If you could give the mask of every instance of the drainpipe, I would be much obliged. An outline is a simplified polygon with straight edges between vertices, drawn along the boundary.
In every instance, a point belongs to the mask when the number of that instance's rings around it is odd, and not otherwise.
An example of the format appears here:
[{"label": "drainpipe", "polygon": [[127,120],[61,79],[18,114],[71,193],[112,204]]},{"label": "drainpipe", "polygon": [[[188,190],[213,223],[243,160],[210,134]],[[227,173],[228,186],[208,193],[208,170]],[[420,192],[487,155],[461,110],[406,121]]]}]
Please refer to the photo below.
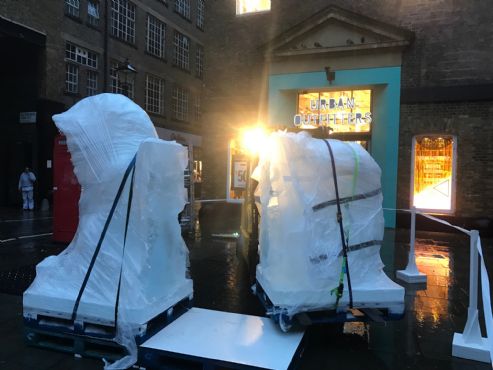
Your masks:
[{"label": "drainpipe", "polygon": [[109,16],[109,2],[112,0],[105,0],[104,5],[105,3],[104,16],[104,29],[103,36],[104,38],[103,43],[104,41],[103,50],[103,62],[104,66],[103,77],[103,82],[104,86],[103,88],[103,92],[108,92],[108,36],[108,30],[109,26],[108,22]]}]

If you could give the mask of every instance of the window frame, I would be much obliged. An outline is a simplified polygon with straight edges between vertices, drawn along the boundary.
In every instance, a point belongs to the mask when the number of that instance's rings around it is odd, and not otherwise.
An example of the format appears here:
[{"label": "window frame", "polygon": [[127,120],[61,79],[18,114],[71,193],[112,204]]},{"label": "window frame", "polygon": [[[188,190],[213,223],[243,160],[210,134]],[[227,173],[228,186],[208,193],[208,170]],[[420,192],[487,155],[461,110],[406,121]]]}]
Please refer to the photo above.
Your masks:
[{"label": "window frame", "polygon": [[[65,93],[70,94],[79,94],[80,90],[80,70],[79,66],[75,63],[68,61],[66,61],[65,76]],[[70,74],[76,77],[72,81],[68,78]],[[74,68],[75,74],[73,71],[69,71],[69,68]],[[75,88],[71,90],[70,86],[75,86]]]},{"label": "window frame", "polygon": [[456,179],[457,175],[457,136],[452,134],[444,133],[439,134],[435,133],[431,134],[422,134],[414,135],[412,139],[411,154],[411,165],[410,188],[409,201],[410,207],[414,207],[414,192],[415,170],[415,157],[416,143],[418,138],[435,137],[447,137],[452,139],[452,160],[451,193],[451,205],[449,210],[416,207],[416,209],[423,212],[441,215],[454,215],[456,210],[456,205],[457,183]]},{"label": "window frame", "polygon": [[[74,65],[77,69],[77,82],[76,80],[77,92],[73,89],[69,88],[69,84],[75,84],[68,80],[68,66],[65,70],[65,92],[69,94],[80,94],[84,96],[89,96],[97,94],[99,90],[99,54],[93,51],[80,46],[69,40],[65,40],[65,47],[64,60],[67,65]],[[96,73],[96,86],[89,86],[89,74],[93,74]],[[84,90],[86,94],[83,93]]]},{"label": "window frame", "polygon": [[[190,51],[191,39],[187,36],[176,30],[175,29],[173,40],[174,50],[173,61],[173,65],[183,70],[190,71]],[[180,37],[182,38],[180,42]],[[188,41],[185,43],[184,41]]]},{"label": "window frame", "polygon": [[[97,0],[88,0],[87,3],[87,21],[90,26],[98,28],[100,25],[101,15],[101,11],[100,2]],[[95,8],[97,15],[97,17],[91,14],[89,10],[89,9],[92,4]]]},{"label": "window frame", "polygon": [[204,58],[205,54],[203,46],[197,44],[196,48],[196,52],[195,65],[196,66],[195,71],[197,77],[201,79],[203,79],[204,75]]},{"label": "window frame", "polygon": [[[90,70],[90,69],[86,71],[86,96],[90,96],[97,95],[99,92],[99,74],[97,70]],[[95,77],[96,78],[91,78],[91,77]]]},{"label": "window frame", "polygon": [[75,18],[80,19],[80,0],[65,0],[64,3],[64,12],[67,16]]},{"label": "window frame", "polygon": [[[135,4],[128,0],[111,0],[111,16],[110,23],[111,21],[110,31],[112,36],[124,42],[131,44],[136,44],[136,17],[137,8]],[[123,26],[120,29],[119,25]]]},{"label": "window frame", "polygon": [[191,21],[191,7],[190,0],[175,0],[175,6],[174,8],[175,12],[187,20]]},{"label": "window frame", "polygon": [[197,0],[197,6],[196,21],[196,27],[203,31],[204,30],[205,20],[205,0]]},{"label": "window frame", "polygon": [[[150,74],[146,74],[145,95],[145,110],[150,113],[160,115],[164,115],[164,103],[165,81],[164,79]],[[158,86],[157,97],[149,95],[150,88],[149,87],[150,83],[155,85],[156,81]],[[151,109],[156,106],[157,102],[157,110]],[[156,93],[155,89],[152,94]],[[154,100],[151,103],[150,100]]]},{"label": "window frame", "polygon": [[[190,115],[190,91],[183,87],[179,85],[174,85],[172,92],[172,117],[176,120],[182,122],[189,122],[190,118],[189,113]],[[186,97],[186,103],[185,99],[181,100],[179,99]]]},{"label": "window frame", "polygon": [[[146,52],[158,58],[162,59],[166,59],[166,32],[167,24],[155,17],[150,14],[147,14],[146,23]],[[154,22],[154,29],[151,33],[151,21]],[[153,49],[159,49],[159,52],[157,54]],[[161,39],[156,41],[155,38],[159,38]],[[154,45],[151,48],[151,43]],[[160,30],[157,28],[161,27]]]},{"label": "window frame", "polygon": [[[372,147],[373,127],[375,123],[374,108],[373,110],[374,102],[374,89],[370,87],[360,86],[358,87],[352,87],[348,88],[340,87],[331,89],[327,88],[308,90],[301,90],[297,91],[296,100],[296,114],[302,114],[299,112],[300,102],[300,94],[317,93],[320,101],[320,94],[327,92],[336,92],[351,91],[351,92],[363,90],[370,90],[370,104],[371,122],[369,126],[369,131],[351,132],[343,132],[331,131],[330,136],[334,139],[345,141],[359,142],[363,141],[367,144],[359,143],[371,154]],[[319,108],[319,115],[320,113],[320,106]]]},{"label": "window frame", "polygon": [[202,102],[201,95],[199,94],[194,95],[193,108],[194,121],[198,123],[201,122],[202,116],[202,105],[201,107]]}]

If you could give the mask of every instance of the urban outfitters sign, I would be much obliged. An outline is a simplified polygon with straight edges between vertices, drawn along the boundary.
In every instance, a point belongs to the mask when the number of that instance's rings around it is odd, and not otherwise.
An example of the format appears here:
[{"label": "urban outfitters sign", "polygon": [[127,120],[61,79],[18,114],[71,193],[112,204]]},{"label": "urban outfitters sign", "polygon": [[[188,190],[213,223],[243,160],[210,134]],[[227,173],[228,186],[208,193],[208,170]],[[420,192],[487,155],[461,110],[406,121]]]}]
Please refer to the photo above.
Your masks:
[{"label": "urban outfitters sign", "polygon": [[[365,125],[369,126],[372,121],[372,114],[368,111],[358,111],[357,103],[353,97],[340,96],[342,97],[325,99],[326,98],[311,99],[309,113],[296,114],[294,117],[294,127],[315,126],[332,126],[347,125],[355,127]],[[355,129],[349,131],[361,131]]]}]

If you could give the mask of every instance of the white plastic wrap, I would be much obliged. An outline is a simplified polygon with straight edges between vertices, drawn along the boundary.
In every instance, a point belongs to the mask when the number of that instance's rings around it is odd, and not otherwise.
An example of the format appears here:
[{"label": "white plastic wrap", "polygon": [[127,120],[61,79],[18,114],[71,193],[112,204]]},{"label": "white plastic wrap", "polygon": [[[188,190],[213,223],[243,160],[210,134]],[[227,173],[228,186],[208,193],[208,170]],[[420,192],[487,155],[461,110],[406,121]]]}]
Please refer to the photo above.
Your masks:
[{"label": "white plastic wrap", "polygon": [[[275,306],[292,315],[300,312],[335,308],[336,296],[330,291],[338,286],[342,265],[342,242],[337,216],[336,197],[329,151],[325,142],[319,139],[314,139],[306,133],[277,132],[270,135],[253,176],[259,183],[256,194],[260,201],[258,205],[261,215],[259,248],[260,260],[257,270],[257,279]],[[402,306],[404,290],[388,278],[382,270],[383,266],[379,253],[383,238],[384,226],[380,178],[381,170],[373,159],[359,144],[334,140],[329,140],[335,159],[339,196],[342,201],[342,212],[345,237],[348,241],[349,249],[348,257],[353,296],[355,306],[378,306],[382,304]],[[346,278],[344,294],[339,303],[338,310],[348,305],[348,286]],[[316,205],[323,205],[317,210],[313,210]]]},{"label": "white plastic wrap", "polygon": [[[187,276],[188,252],[183,240],[177,217],[185,204],[184,173],[187,163],[187,151],[182,145],[158,139],[153,125],[146,113],[128,98],[115,94],[103,94],[83,99],[66,112],[53,117],[57,126],[65,135],[74,166],[74,171],[82,188],[79,204],[79,225],[73,241],[60,255],[48,257],[38,265],[36,279],[24,294],[24,316],[28,318],[39,314],[67,318],[71,317],[75,301],[126,169],[133,157],[137,154],[133,192],[123,266],[118,317],[117,340],[127,346],[131,356],[115,364],[113,368],[124,368],[136,361],[136,347],[133,338],[154,317],[193,293],[192,281]],[[78,308],[77,321],[113,325],[118,279],[122,262],[122,251],[130,183],[129,177],[107,232]]]}]

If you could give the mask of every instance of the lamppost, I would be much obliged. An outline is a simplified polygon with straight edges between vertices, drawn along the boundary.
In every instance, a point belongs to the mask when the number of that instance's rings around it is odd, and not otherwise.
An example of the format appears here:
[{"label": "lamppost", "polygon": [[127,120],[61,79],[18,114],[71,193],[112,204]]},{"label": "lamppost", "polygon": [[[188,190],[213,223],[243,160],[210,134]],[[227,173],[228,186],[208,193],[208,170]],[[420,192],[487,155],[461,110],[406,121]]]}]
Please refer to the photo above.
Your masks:
[{"label": "lamppost", "polygon": [[124,62],[117,65],[115,69],[116,74],[119,86],[121,86],[123,95],[129,97],[129,88],[133,83],[137,71],[134,66],[130,64],[127,57]]}]

